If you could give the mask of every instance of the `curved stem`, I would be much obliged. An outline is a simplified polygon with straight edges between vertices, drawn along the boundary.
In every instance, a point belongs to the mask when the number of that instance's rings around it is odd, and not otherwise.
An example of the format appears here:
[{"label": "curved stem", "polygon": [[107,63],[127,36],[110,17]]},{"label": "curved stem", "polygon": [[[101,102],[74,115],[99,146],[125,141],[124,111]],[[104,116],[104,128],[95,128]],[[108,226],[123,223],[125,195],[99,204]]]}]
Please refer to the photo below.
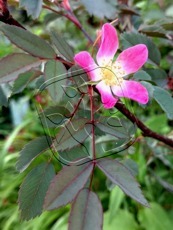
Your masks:
[{"label": "curved stem", "polygon": [[168,138],[157,133],[151,130],[140,120],[123,105],[125,104],[123,104],[119,101],[118,101],[115,106],[118,110],[122,113],[131,121],[136,124],[138,128],[142,131],[143,136],[148,137],[150,137],[162,142],[166,144],[171,147],[173,147],[173,139]]}]

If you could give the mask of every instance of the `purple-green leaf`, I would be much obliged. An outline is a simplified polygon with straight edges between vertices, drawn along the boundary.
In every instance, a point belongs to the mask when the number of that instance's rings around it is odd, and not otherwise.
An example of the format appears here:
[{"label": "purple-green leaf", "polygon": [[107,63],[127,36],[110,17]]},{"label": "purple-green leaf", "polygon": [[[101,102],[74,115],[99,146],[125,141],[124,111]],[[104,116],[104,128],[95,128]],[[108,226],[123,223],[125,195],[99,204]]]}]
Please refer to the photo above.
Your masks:
[{"label": "purple-green leaf", "polygon": [[69,203],[73,201],[77,194],[85,185],[93,169],[93,167],[92,163],[90,163],[80,166],[65,166],[53,179],[51,183],[45,198],[44,208],[45,210],[49,210],[56,209]]},{"label": "purple-green leaf", "polygon": [[61,152],[62,151],[58,151],[58,156],[61,163],[67,165],[80,165],[90,161],[92,160],[89,157],[89,152],[87,147],[81,146],[80,145],[78,146],[73,148],[67,151],[66,150]]},{"label": "purple-green leaf", "polygon": [[155,86],[154,87],[154,91],[153,96],[154,98],[167,115],[168,119],[173,120],[173,99],[171,94],[167,91],[159,87]]},{"label": "purple-green leaf", "polygon": [[41,75],[41,71],[35,70],[30,70],[30,71],[20,74],[16,80],[15,81],[12,88],[12,94],[15,94],[23,91],[25,88],[30,82],[32,80]]},{"label": "purple-green leaf", "polygon": [[68,60],[73,62],[74,53],[73,52],[71,48],[66,42],[63,37],[59,36],[61,35],[59,34],[54,30],[54,32],[52,29],[51,34],[51,39],[55,46],[58,51]]},{"label": "purple-green leaf", "polygon": [[90,229],[98,230],[102,230],[103,216],[102,206],[99,199],[96,194],[88,189],[84,189],[79,192],[79,193],[74,201],[72,205],[72,207],[69,220],[69,226],[68,230],[92,230]]},{"label": "purple-green leaf", "polygon": [[13,81],[17,78],[19,74],[26,72],[32,68],[39,66],[41,64],[41,60],[38,59],[38,58],[31,56],[27,54],[21,53],[16,53],[7,56],[1,59],[0,60],[0,83],[9,82],[9,81]]},{"label": "purple-green leaf", "polygon": [[19,203],[19,207],[21,211],[21,215],[22,219],[27,220],[31,219],[41,214],[42,212],[43,204],[46,193],[50,183],[55,174],[54,168],[52,164],[44,163],[42,163],[36,167],[32,169],[32,170],[27,176],[22,184],[20,189],[19,192],[19,200],[18,198]]},{"label": "purple-green leaf", "polygon": [[16,169],[21,172],[23,172],[31,163],[35,158],[43,152],[47,150],[50,147],[51,143],[51,139],[47,136],[42,136],[30,142],[26,145],[24,147],[20,153],[19,159],[16,165]]},{"label": "purple-green leaf", "polygon": [[86,9],[89,13],[89,14],[93,15],[102,19],[105,17],[110,19],[114,18],[115,14],[116,14],[116,10],[117,2],[116,0],[108,0],[110,1],[104,0],[99,0],[99,4],[98,5],[98,1],[88,0],[81,0],[82,4],[84,5]]},{"label": "purple-green leaf", "polygon": [[[131,139],[131,137],[129,133],[129,128],[128,130],[124,121],[123,123],[123,119],[121,119],[114,117],[107,118],[101,117],[97,123],[96,122],[96,127],[100,129],[101,131],[105,132],[105,133],[115,137],[115,141],[117,139]],[[131,124],[133,123],[128,122]]]},{"label": "purple-green leaf", "polygon": [[162,69],[158,69],[146,68],[145,70],[147,74],[151,76],[151,81],[155,83],[158,86],[162,88],[164,88],[167,83],[167,73]]},{"label": "purple-green leaf", "polygon": [[97,165],[100,169],[107,177],[110,180],[115,184],[119,186],[126,194],[138,202],[145,206],[149,206],[148,202],[147,201],[143,195],[138,183],[136,181],[130,170],[122,164],[116,160],[108,159],[101,159],[103,160],[98,160]]},{"label": "purple-green leaf", "polygon": [[158,37],[167,38],[167,32],[162,26],[154,24],[155,25],[147,25],[143,24],[145,25],[141,25],[139,29],[138,29],[140,33],[142,33],[152,37]]},{"label": "purple-green leaf", "polygon": [[56,54],[52,47],[44,40],[41,38],[35,35],[30,32],[18,27],[10,25],[5,24],[0,27],[0,31],[2,31],[3,32],[5,36],[7,36],[10,41],[17,46],[23,50],[33,55],[34,56],[41,58],[50,59],[54,59],[56,56]]},{"label": "purple-green leaf", "polygon": [[87,123],[89,119],[83,118],[80,119],[74,120],[71,122],[70,122],[62,127],[56,137],[54,142],[54,146],[57,151],[62,151],[66,149],[70,149],[74,147],[75,146],[80,145],[88,136],[89,138],[92,129],[92,125]]},{"label": "purple-green leaf", "polygon": [[[67,72],[65,66],[60,62],[53,60],[51,60],[46,63],[44,73],[45,78],[45,82],[44,84],[48,91],[52,99],[56,102],[60,102],[62,98],[64,93],[64,89],[63,86],[65,86],[67,82]],[[47,87],[46,86],[47,84]]]},{"label": "purple-green leaf", "polygon": [[39,18],[38,17],[42,9],[42,2],[44,1],[40,0],[20,0],[20,6],[25,8],[27,12],[28,16],[32,16],[33,19]]},{"label": "purple-green leaf", "polygon": [[48,128],[57,127],[63,124],[70,116],[70,111],[66,108],[62,106],[56,105],[57,106],[52,106],[48,107],[39,114],[40,119],[42,124],[45,128]]}]

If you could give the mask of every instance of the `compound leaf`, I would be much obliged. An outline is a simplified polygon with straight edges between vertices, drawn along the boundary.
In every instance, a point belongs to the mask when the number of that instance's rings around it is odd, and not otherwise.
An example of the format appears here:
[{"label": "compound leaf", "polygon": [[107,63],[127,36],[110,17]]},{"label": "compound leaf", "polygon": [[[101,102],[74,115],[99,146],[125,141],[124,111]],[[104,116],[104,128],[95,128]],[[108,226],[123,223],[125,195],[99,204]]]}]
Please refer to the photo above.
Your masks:
[{"label": "compound leaf", "polygon": [[23,182],[19,191],[19,207],[21,211],[21,215],[22,219],[27,220],[28,220],[37,216],[41,214],[44,200],[47,190],[49,186],[50,182],[55,174],[54,168],[52,164],[44,163],[43,163],[32,169]]},{"label": "compound leaf", "polygon": [[77,194],[85,185],[93,169],[93,165],[90,163],[80,166],[65,166],[54,178],[51,183],[45,198],[44,209],[49,210],[56,209],[69,203],[75,198]]}]

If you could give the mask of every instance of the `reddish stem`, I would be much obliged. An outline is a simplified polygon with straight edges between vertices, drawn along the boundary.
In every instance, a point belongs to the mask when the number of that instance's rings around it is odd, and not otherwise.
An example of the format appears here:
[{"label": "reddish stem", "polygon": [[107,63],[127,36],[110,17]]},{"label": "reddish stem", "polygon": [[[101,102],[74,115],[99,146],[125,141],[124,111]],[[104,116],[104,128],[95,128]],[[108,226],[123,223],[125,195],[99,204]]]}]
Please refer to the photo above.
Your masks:
[{"label": "reddish stem", "polygon": [[93,161],[96,160],[96,156],[95,141],[95,129],[94,122],[95,124],[94,117],[94,109],[93,94],[93,90],[92,86],[88,86],[88,88],[90,99],[90,103],[91,117],[91,121],[90,121],[92,125],[92,132],[91,130],[92,134],[92,157]]},{"label": "reddish stem", "polygon": [[173,147],[173,139],[168,138],[157,133],[151,130],[146,126],[141,122],[143,121],[141,121],[132,113],[120,102],[120,101],[116,103],[115,107],[131,121],[136,124],[138,128],[142,131],[143,136],[148,137],[154,138],[155,139],[159,141],[161,141],[171,147]]},{"label": "reddish stem", "polygon": [[25,29],[20,23],[13,18],[8,9],[8,7],[7,0],[0,0],[0,21],[1,21],[7,24],[12,25]]},{"label": "reddish stem", "polygon": [[88,88],[88,90],[90,98],[90,103],[91,117],[91,121],[90,121],[92,125],[92,132],[91,130],[92,134],[92,158],[93,166],[93,170],[91,175],[89,188],[91,189],[92,185],[93,178],[95,165],[96,157],[95,141],[95,128],[94,124],[95,126],[94,122],[95,124],[94,115],[94,108],[93,93],[93,87],[89,85]]},{"label": "reddish stem", "polygon": [[83,93],[80,98],[76,106],[75,107],[75,108],[70,117],[70,121],[71,121],[79,107],[81,102],[82,102],[83,99],[85,94]]}]

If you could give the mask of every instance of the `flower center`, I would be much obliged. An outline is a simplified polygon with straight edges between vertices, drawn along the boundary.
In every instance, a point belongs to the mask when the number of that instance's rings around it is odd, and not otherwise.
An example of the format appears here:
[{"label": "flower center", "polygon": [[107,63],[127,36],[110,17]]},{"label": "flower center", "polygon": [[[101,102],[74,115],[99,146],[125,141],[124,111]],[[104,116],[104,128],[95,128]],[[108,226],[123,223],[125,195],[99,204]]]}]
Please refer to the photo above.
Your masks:
[{"label": "flower center", "polygon": [[111,86],[120,86],[122,84],[123,80],[123,76],[125,75],[125,70],[124,72],[121,66],[118,62],[113,64],[112,65],[112,61],[106,65],[102,65],[105,66],[101,68],[102,78],[102,79],[105,83],[106,85]]}]

